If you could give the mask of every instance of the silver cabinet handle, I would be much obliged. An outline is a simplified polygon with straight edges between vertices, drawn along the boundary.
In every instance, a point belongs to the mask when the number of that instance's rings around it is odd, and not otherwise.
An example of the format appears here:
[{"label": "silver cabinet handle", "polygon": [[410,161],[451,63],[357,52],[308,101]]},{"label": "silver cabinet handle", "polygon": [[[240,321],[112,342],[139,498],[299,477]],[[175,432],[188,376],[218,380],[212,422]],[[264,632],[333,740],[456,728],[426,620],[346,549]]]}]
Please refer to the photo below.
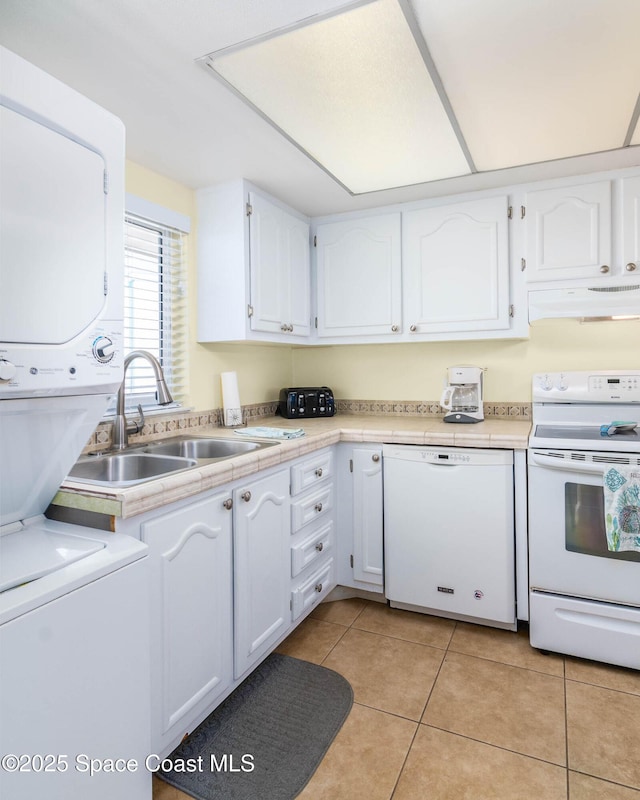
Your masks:
[{"label": "silver cabinet handle", "polygon": [[410,325],[410,332],[415,332],[417,331],[417,327],[415,324],[411,324],[413,325]]},{"label": "silver cabinet handle", "polygon": [[230,497],[223,502],[223,507],[227,510],[231,510],[233,506],[233,501]]},{"label": "silver cabinet handle", "polygon": [[398,332],[399,327],[397,326],[399,325],[392,325],[391,328],[392,332]]},{"label": "silver cabinet handle", "polygon": [[315,474],[317,477],[321,477],[323,473],[323,472],[322,468],[318,468],[315,470]]},{"label": "silver cabinet handle", "polygon": [[251,499],[251,492],[249,491],[245,491],[241,496],[242,500],[246,501],[244,502],[249,502]]},{"label": "silver cabinet handle", "polygon": [[315,509],[318,513],[322,511],[323,506],[321,502],[320,502],[315,505]]},{"label": "silver cabinet handle", "polygon": [[320,542],[316,544],[315,548],[318,552],[322,552],[323,548],[324,547],[323,542]]},{"label": "silver cabinet handle", "polygon": [[280,327],[281,331],[286,332],[288,329],[286,325],[282,323]]},{"label": "silver cabinet handle", "polygon": [[376,463],[378,463],[380,459],[380,455],[376,453],[372,455],[372,461]]},{"label": "silver cabinet handle", "polygon": [[318,583],[317,585],[316,583],[315,590],[316,592],[321,593],[323,588],[323,587],[322,583]]},{"label": "silver cabinet handle", "polygon": [[609,272],[610,270],[609,266],[605,265],[602,265],[600,268],[600,272],[603,274],[605,274]]},{"label": "silver cabinet handle", "polygon": [[631,262],[627,263],[625,267],[626,271],[631,272],[636,270],[637,266],[635,263]]}]

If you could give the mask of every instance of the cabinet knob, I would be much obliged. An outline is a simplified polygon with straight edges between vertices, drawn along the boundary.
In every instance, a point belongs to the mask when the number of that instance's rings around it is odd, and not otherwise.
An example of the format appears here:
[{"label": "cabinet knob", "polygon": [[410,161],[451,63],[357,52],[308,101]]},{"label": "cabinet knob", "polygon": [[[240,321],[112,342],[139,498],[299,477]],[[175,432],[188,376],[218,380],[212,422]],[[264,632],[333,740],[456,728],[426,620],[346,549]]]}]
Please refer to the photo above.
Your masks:
[{"label": "cabinet knob", "polygon": [[636,263],[631,262],[627,263],[625,267],[626,271],[631,272],[635,271],[637,267]]},{"label": "cabinet knob", "polygon": [[603,274],[605,274],[609,272],[610,270],[609,266],[605,265],[602,265],[600,268],[600,272]]},{"label": "cabinet knob", "polygon": [[410,325],[410,332],[415,332],[417,331],[417,327],[415,324],[411,324],[413,325]]},{"label": "cabinet knob", "polygon": [[315,509],[318,513],[322,511],[323,506],[321,502],[320,502],[315,505]]},{"label": "cabinet knob", "polygon": [[399,327],[397,326],[399,325],[392,325],[391,328],[392,332],[398,332]]},{"label": "cabinet knob", "polygon": [[323,473],[323,472],[322,468],[318,468],[315,470],[315,474],[317,477],[321,477]]},{"label": "cabinet knob", "polygon": [[286,325],[282,323],[280,327],[281,331],[286,332],[288,329]]},{"label": "cabinet knob", "polygon": [[323,542],[320,542],[316,544],[315,548],[318,552],[322,552],[323,548],[324,547]]},{"label": "cabinet knob", "polygon": [[378,463],[380,459],[380,458],[379,454],[373,454],[372,456],[372,460],[373,462]]},{"label": "cabinet knob", "polygon": [[249,502],[251,499],[251,492],[249,491],[245,491],[241,496],[242,500],[246,501],[244,502]]},{"label": "cabinet knob", "polygon": [[233,501],[230,497],[223,502],[223,507],[227,510],[231,510],[233,506]]},{"label": "cabinet knob", "polygon": [[321,593],[323,588],[323,587],[322,583],[318,583],[317,585],[316,583],[315,590],[316,592]]}]

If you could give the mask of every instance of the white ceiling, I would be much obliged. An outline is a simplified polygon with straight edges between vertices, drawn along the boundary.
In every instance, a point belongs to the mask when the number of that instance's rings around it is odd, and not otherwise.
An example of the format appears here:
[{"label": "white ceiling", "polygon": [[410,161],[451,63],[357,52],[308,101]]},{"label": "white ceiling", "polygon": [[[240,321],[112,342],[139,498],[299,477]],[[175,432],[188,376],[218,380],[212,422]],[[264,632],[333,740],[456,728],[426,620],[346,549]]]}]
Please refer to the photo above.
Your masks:
[{"label": "white ceiling", "polygon": [[[632,126],[631,147],[622,148],[630,129],[640,89],[639,0],[411,0],[412,7],[479,174],[354,197],[226,87],[206,74],[196,58],[354,4],[349,0],[0,0],[0,43],[69,84],[119,116],[127,128],[127,158],[194,188],[243,176],[311,216],[556,176],[640,164],[640,128]],[[540,160],[541,165],[495,169]]]}]

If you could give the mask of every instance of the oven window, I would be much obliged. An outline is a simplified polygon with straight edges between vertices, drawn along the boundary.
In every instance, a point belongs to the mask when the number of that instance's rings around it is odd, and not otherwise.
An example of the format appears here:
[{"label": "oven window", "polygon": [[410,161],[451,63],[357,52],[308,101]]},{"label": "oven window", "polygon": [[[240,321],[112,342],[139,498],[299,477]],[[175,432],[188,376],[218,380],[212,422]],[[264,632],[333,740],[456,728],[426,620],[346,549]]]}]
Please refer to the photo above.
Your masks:
[{"label": "oven window", "polygon": [[619,560],[640,561],[640,553],[632,551],[612,552],[607,549],[607,544],[604,521],[604,495],[602,487],[597,485],[589,485],[567,482],[565,486],[565,544],[567,550],[580,553]]}]

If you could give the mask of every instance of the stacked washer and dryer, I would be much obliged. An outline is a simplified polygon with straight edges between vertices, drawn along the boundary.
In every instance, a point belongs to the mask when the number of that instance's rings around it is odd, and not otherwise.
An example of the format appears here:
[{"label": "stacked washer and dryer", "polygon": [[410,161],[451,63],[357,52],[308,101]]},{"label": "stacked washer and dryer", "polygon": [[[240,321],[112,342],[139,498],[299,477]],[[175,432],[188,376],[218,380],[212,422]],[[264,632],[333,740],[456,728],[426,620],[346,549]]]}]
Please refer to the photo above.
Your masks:
[{"label": "stacked washer and dryer", "polygon": [[124,129],[119,120],[7,50],[0,47],[0,439],[0,797],[27,800],[38,797],[65,800],[123,798],[138,800],[151,797],[151,776],[143,766],[149,745],[149,615],[146,546],[133,539],[47,520],[43,513],[92,433],[122,379],[122,293],[124,170]]}]

